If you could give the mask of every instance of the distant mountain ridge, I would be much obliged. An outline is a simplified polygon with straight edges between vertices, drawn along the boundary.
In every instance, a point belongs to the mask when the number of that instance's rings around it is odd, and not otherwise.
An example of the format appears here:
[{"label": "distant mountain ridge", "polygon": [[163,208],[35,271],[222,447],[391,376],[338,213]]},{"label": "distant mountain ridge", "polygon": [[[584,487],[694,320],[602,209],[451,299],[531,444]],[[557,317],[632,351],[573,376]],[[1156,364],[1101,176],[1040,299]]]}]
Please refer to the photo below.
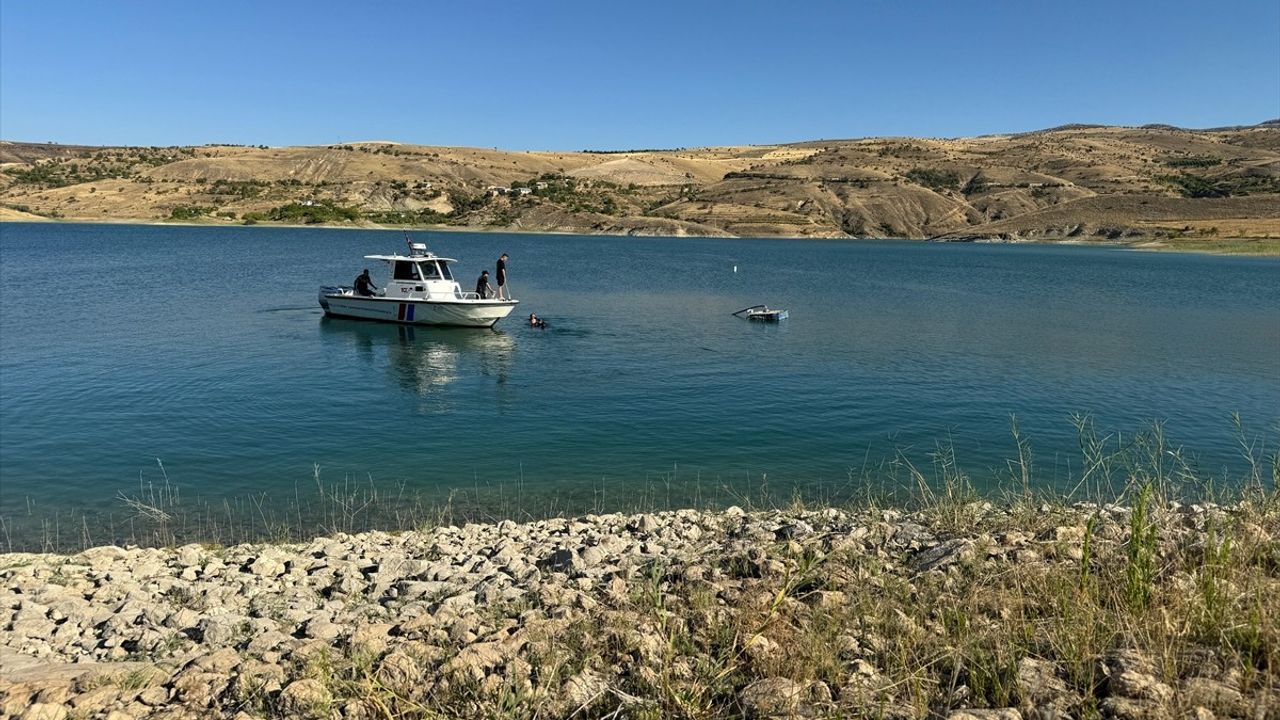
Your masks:
[{"label": "distant mountain ridge", "polygon": [[1191,130],[1162,125],[1128,127],[1076,124],[1023,133],[964,138],[874,138],[811,141],[788,144],[654,150],[557,152],[423,146],[383,141],[292,147],[212,145],[184,147],[106,147],[0,142],[0,218],[92,220],[422,226],[628,234],[967,239],[1156,239],[1183,236],[1280,237],[1280,118],[1252,126]]}]

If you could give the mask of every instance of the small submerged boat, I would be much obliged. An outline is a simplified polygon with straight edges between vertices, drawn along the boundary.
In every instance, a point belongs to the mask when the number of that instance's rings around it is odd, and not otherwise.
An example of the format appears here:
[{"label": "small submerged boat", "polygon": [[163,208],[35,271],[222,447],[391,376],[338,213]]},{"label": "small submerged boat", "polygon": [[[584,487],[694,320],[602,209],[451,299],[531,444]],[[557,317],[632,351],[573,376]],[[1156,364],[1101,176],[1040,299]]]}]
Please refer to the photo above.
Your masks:
[{"label": "small submerged boat", "polygon": [[757,305],[732,313],[736,316],[743,317],[748,320],[762,322],[778,322],[789,317],[789,312],[784,309],[772,309],[765,305]]},{"label": "small submerged boat", "polygon": [[491,327],[511,312],[519,301],[484,298],[474,292],[465,292],[454,279],[449,266],[457,260],[437,256],[427,250],[425,243],[410,243],[410,254],[369,255],[364,258],[385,262],[391,271],[381,290],[372,296],[360,295],[351,286],[321,286],[319,293],[319,304],[329,316],[428,326]]}]

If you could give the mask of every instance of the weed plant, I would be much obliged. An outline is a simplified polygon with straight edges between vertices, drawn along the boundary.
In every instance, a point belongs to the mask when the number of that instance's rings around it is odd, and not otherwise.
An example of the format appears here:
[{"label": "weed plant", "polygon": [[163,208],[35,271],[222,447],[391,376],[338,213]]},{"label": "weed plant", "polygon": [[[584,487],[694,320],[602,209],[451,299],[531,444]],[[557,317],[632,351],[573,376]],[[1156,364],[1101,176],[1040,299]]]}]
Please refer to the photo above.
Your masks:
[{"label": "weed plant", "polygon": [[[1143,710],[1147,717],[1183,717],[1208,701],[1220,716],[1271,717],[1280,707],[1280,507],[1278,455],[1240,431],[1244,476],[1212,479],[1199,473],[1157,425],[1128,438],[1098,433],[1089,417],[1076,418],[1082,459],[1066,495],[1038,490],[1034,452],[1013,425],[1017,455],[1005,465],[997,496],[980,494],[946,443],[921,468],[902,453],[873,470],[852,471],[840,505],[860,534],[817,533],[653,563],[623,582],[623,592],[598,593],[590,611],[569,613],[537,593],[482,609],[490,626],[523,633],[498,672],[471,675],[451,670],[471,648],[440,638],[408,641],[392,652],[371,652],[354,644],[296,659],[288,673],[324,686],[317,713],[399,718],[502,717],[730,718],[763,713],[751,690],[767,682],[777,716],[943,718],[959,708],[1035,708],[1039,716],[1090,718],[1111,715],[1116,657],[1137,656],[1151,681],[1172,690]],[[317,468],[313,500],[299,496],[277,515],[263,498],[237,508],[258,513],[256,521],[192,513],[161,467],[162,482],[123,496],[134,538],[169,544],[215,530],[214,540],[276,534],[288,538],[312,531],[349,532],[384,523],[403,529],[453,523],[481,510],[474,496],[435,505],[405,506],[403,488],[390,495],[371,484],[326,483]],[[829,510],[834,492],[814,504],[801,494],[777,501],[764,477],[738,488],[694,491],[707,507],[728,502],[776,516]],[[640,510],[653,511],[678,501],[676,470],[644,491]],[[265,716],[284,716],[278,697],[246,685],[239,704]],[[518,516],[528,505],[521,482],[496,490],[496,512]],[[956,549],[951,563],[935,569],[920,564],[920,552],[946,542]],[[895,532],[909,521],[932,536],[923,548],[894,543]],[[1199,682],[1227,689],[1210,701],[1185,689]]]}]

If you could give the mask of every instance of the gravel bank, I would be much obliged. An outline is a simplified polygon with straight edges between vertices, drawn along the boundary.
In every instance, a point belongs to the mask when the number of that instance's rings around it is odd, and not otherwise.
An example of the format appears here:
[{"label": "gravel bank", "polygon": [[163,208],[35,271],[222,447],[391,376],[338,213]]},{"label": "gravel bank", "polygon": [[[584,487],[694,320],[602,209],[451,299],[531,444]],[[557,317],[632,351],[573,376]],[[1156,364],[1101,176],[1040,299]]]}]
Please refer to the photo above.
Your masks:
[{"label": "gravel bank", "polygon": [[74,555],[0,554],[0,716],[17,718],[344,717],[851,717],[1033,718],[1280,717],[1276,596],[1280,596],[1279,513],[1272,506],[1092,506],[1007,507],[975,503],[915,512],[884,508],[693,511],[515,522],[318,538],[307,544],[158,548],[97,547]]}]

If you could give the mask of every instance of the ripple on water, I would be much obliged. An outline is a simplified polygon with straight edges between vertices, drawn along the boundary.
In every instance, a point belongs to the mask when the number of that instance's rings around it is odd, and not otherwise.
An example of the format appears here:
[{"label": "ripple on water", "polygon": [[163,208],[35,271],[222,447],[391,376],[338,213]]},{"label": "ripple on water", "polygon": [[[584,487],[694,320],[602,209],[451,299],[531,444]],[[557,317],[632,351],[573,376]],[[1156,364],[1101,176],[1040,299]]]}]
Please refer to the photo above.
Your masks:
[{"label": "ripple on water", "polygon": [[[95,301],[92,322],[82,322],[7,283],[0,284],[0,517],[24,510],[29,497],[43,507],[111,507],[116,491],[161,478],[155,458],[185,491],[206,499],[260,493],[276,499],[312,485],[313,464],[331,480],[368,479],[431,492],[519,483],[557,498],[640,497],[658,480],[737,489],[768,476],[771,488],[842,481],[854,469],[882,465],[903,452],[925,467],[939,443],[954,443],[958,459],[981,479],[1014,453],[1009,416],[1015,416],[1053,483],[1078,451],[1071,415],[1091,412],[1103,432],[1133,433],[1153,419],[1165,419],[1171,442],[1189,447],[1206,468],[1240,468],[1230,413],[1241,412],[1251,432],[1265,432],[1280,420],[1280,263],[1196,256],[1151,256],[1092,249],[827,242],[452,234],[433,240],[437,249],[461,259],[464,281],[506,250],[522,305],[496,332],[421,329],[325,319],[312,303],[318,284],[349,281],[369,254],[403,247],[398,232],[7,224],[0,240],[5,274],[43,286],[70,277]],[[777,325],[746,322],[730,313],[761,302],[791,310],[791,319]],[[551,325],[540,331],[521,322],[532,311]],[[175,265],[184,271],[180,285],[161,281]]]}]

